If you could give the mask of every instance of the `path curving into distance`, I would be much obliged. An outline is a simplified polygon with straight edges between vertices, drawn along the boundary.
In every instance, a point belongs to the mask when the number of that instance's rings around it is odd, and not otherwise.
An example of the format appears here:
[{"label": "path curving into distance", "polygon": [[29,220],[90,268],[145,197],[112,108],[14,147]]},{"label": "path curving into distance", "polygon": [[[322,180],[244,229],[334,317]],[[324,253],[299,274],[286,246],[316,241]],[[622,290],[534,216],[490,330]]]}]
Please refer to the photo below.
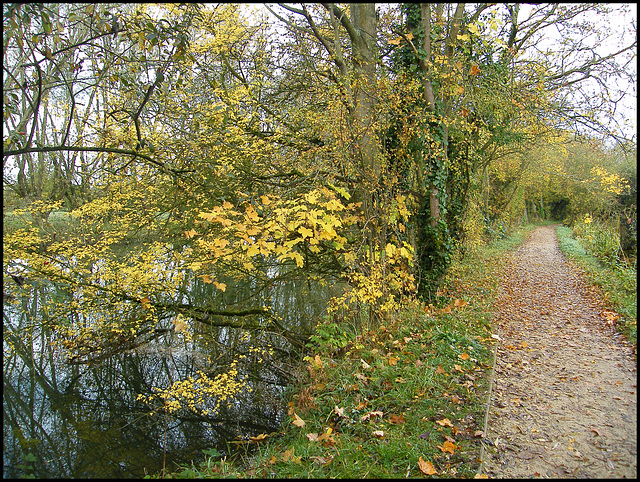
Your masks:
[{"label": "path curving into distance", "polygon": [[560,252],[553,225],[536,228],[529,238],[513,255],[504,273],[495,326],[499,337],[494,375],[488,410],[488,422],[480,470],[491,478],[608,478],[637,477],[637,367],[631,347],[619,336],[590,296],[586,285]]}]

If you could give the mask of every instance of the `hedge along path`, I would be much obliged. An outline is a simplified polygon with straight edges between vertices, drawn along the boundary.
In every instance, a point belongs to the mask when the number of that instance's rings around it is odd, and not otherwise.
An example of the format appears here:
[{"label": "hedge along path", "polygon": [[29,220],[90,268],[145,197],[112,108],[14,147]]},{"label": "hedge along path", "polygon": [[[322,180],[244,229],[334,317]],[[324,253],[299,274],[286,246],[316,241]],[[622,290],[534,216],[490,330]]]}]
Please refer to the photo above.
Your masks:
[{"label": "hedge along path", "polygon": [[632,347],[615,334],[615,328],[603,314],[603,307],[589,293],[588,287],[560,253],[554,227],[538,227],[514,254],[504,272],[495,325],[499,336],[487,421],[480,471],[492,478],[544,477],[605,478],[637,477],[637,367]]}]

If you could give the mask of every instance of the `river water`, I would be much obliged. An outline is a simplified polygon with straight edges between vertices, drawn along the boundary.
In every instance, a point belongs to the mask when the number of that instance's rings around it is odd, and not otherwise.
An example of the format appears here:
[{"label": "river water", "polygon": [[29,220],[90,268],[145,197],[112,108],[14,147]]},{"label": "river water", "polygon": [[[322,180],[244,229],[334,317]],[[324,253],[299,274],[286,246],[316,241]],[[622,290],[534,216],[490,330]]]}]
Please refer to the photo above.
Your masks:
[{"label": "river water", "polygon": [[[3,477],[108,478],[135,478],[158,473],[164,468],[172,469],[178,464],[200,460],[214,449],[223,454],[247,441],[248,437],[277,431],[287,410],[283,398],[301,355],[287,340],[277,334],[219,327],[192,326],[196,336],[189,340],[176,336],[175,330],[167,329],[148,343],[87,361],[69,360],[64,351],[55,344],[55,328],[47,322],[43,307],[61,293],[53,285],[11,290],[13,299],[4,301],[3,321]],[[224,368],[237,354],[246,354],[237,370],[248,388],[209,416],[185,409],[172,414],[158,411],[151,413],[149,404],[138,396],[151,394],[154,387],[164,388],[201,370],[213,373]],[[282,316],[282,324],[291,331],[309,333],[310,328],[324,313],[329,291],[301,281],[273,287],[261,300]],[[216,289],[195,280],[191,285],[197,296],[207,296],[207,290]],[[250,296],[250,287],[237,287],[234,297]],[[271,356],[263,350],[258,357],[256,347],[273,347]]]}]

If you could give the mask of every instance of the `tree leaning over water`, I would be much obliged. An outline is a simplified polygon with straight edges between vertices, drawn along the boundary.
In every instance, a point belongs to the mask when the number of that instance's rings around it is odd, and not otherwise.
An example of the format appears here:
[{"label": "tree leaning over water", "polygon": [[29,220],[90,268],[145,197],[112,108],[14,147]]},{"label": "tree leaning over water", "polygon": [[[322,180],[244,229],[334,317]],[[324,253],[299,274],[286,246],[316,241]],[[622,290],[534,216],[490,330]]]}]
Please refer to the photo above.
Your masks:
[{"label": "tree leaning over water", "polygon": [[[611,53],[599,50],[608,34],[592,22],[627,8],[600,4],[564,5],[406,4],[397,7],[369,4],[281,4],[247,14],[239,5],[4,4],[4,190],[25,201],[36,201],[25,211],[13,211],[26,225],[4,232],[4,273],[21,273],[32,283],[54,282],[68,292],[47,314],[76,361],[140,342],[171,329],[186,336],[196,327],[217,326],[257,333],[268,332],[294,346],[302,346],[306,336],[283,324],[279,307],[269,304],[271,287],[298,282],[346,286],[328,307],[335,319],[349,318],[359,331],[374,327],[416,292],[426,301],[433,297],[453,254],[513,213],[512,223],[540,199],[523,190],[535,164],[525,157],[533,149],[591,129],[633,146],[603,121],[624,97],[612,88],[634,77],[635,35]],[[194,299],[187,287],[196,282],[216,286],[216,296]],[[48,221],[49,212],[63,208],[70,213],[63,228]],[[543,50],[542,39],[551,30],[560,32],[559,40]],[[625,185],[614,164],[600,174]],[[252,293],[241,299],[233,293],[240,284],[252,286]],[[80,313],[82,324],[66,322],[68,312]]]}]

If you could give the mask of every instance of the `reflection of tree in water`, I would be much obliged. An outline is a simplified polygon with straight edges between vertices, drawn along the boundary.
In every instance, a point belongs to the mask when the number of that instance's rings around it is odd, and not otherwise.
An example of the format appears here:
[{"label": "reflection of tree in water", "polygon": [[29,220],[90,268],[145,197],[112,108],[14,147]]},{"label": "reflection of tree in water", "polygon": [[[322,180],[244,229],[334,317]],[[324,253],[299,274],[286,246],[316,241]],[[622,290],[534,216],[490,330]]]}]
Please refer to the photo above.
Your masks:
[{"label": "reflection of tree in water", "polygon": [[[95,361],[69,363],[54,346],[55,333],[43,319],[41,307],[53,293],[52,287],[33,287],[28,296],[12,293],[23,306],[5,305],[4,320],[3,460],[5,477],[18,477],[27,473],[42,477],[141,477],[148,473],[157,473],[162,469],[165,450],[167,465],[202,458],[202,450],[215,447],[222,452],[228,451],[228,442],[278,430],[285,408],[281,396],[293,373],[297,355],[286,338],[274,333],[199,325],[195,327],[193,340],[179,344],[170,326],[158,327],[158,335],[148,343],[131,350],[100,357]],[[239,375],[251,389],[243,391],[228,404],[222,404],[214,414],[207,416],[185,409],[165,417],[162,411],[149,415],[154,407],[138,399],[138,395],[152,395],[152,387],[168,387],[173,381],[193,376],[199,369],[211,376],[224,371],[237,355],[245,355],[245,363],[239,367]],[[307,284],[300,282],[298,287],[289,285],[288,290],[273,290],[271,302],[288,307],[288,317],[281,322],[289,329],[309,330],[301,325],[320,315],[324,301],[319,299],[313,312],[309,311],[311,293]],[[194,296],[207,296],[206,286],[193,285]],[[235,292],[239,305],[246,294]],[[35,456],[35,462],[24,462],[29,453]],[[25,471],[24,464],[34,467]]]}]

